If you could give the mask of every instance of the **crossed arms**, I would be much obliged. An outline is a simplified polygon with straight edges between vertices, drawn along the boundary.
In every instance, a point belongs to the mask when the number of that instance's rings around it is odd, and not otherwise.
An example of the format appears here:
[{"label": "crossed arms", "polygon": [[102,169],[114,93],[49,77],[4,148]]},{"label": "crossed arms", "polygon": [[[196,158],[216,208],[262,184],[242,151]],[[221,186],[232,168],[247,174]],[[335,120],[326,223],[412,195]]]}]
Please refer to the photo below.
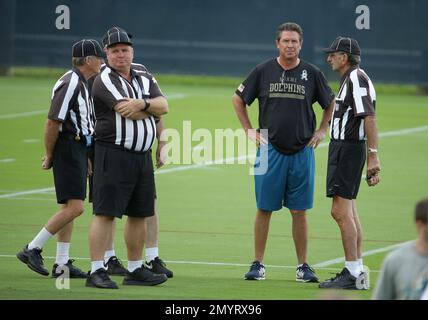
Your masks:
[{"label": "crossed arms", "polygon": [[[145,99],[136,99],[126,98],[122,101],[115,105],[114,110],[119,113],[122,117],[127,118],[133,120],[141,120],[153,116],[159,117],[169,112],[168,104],[167,100],[163,96],[159,96],[154,98],[143,100]],[[144,111],[142,110],[146,108],[146,101],[151,105]]]}]

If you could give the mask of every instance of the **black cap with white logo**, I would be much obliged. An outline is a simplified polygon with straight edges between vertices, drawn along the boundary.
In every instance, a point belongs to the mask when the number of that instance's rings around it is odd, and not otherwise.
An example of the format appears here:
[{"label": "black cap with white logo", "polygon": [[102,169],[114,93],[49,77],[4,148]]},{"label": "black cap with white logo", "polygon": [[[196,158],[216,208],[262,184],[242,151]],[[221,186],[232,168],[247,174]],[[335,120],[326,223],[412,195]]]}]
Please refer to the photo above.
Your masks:
[{"label": "black cap with white logo", "polygon": [[118,27],[113,27],[108,30],[107,31],[103,38],[102,43],[104,47],[109,47],[113,45],[121,43],[126,44],[132,46],[132,40],[131,42],[132,35],[127,32],[122,28]]},{"label": "black cap with white logo", "polygon": [[90,56],[105,57],[104,51],[102,49],[98,41],[91,39],[83,39],[73,44],[72,49],[72,57],[85,57]]},{"label": "black cap with white logo", "polygon": [[339,52],[343,52],[355,55],[361,55],[361,51],[358,42],[354,39],[353,38],[338,36],[332,43],[329,48],[326,48],[322,50],[327,53]]}]

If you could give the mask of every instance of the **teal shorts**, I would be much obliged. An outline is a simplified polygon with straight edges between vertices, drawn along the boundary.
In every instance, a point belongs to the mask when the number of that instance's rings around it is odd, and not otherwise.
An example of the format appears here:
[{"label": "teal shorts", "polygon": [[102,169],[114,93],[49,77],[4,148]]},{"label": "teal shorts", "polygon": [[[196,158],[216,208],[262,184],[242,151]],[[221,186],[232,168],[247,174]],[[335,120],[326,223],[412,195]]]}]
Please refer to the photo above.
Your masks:
[{"label": "teal shorts", "polygon": [[[268,165],[265,174],[255,175],[255,189],[257,205],[258,209],[266,211],[275,211],[280,210],[283,206],[291,210],[305,210],[313,208],[315,165],[314,152],[313,147],[306,147],[295,154],[289,155],[285,155],[275,150],[275,149],[270,143],[267,147],[268,153]],[[258,148],[255,168],[260,165],[260,148]]]}]

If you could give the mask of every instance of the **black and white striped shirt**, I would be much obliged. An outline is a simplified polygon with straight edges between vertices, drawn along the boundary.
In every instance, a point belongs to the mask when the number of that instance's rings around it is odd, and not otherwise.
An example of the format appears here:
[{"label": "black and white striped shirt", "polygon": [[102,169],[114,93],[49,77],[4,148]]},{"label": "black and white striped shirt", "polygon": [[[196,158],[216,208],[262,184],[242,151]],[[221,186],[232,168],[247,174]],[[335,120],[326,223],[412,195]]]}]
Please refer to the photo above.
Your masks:
[{"label": "black and white striped shirt", "polygon": [[72,135],[87,136],[92,136],[94,132],[94,124],[95,118],[93,106],[93,102],[88,90],[88,85],[86,80],[77,68],[68,71],[57,81],[52,90],[51,105],[48,116],[49,119],[56,120],[61,122],[60,128],[60,132]]},{"label": "black and white striped shirt", "polygon": [[364,128],[364,118],[367,116],[375,116],[376,95],[374,87],[368,75],[361,69],[357,65],[349,69],[342,77],[339,91],[336,98],[330,128],[330,134],[331,140],[341,141],[345,140],[350,141],[359,141],[366,140],[366,134]]},{"label": "black and white striped shirt", "polygon": [[145,119],[139,120],[132,120],[123,117],[113,109],[119,102],[124,101],[126,97],[135,99],[150,98],[154,98],[163,95],[155,79],[147,70],[143,65],[136,64],[132,64],[131,71],[131,82],[124,78],[109,66],[105,66],[104,70],[95,78],[92,89],[92,94],[94,101],[94,106],[96,117],[96,140],[114,144],[122,147],[128,150],[139,152],[144,152],[150,150],[154,142],[156,135],[156,129],[155,118],[151,116]]}]

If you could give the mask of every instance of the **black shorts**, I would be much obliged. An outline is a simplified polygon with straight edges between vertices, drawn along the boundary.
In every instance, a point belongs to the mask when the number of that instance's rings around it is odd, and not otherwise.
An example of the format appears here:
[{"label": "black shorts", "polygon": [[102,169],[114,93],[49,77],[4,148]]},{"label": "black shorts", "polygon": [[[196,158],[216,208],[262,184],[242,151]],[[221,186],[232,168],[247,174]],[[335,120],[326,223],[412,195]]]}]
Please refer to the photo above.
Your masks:
[{"label": "black shorts", "polygon": [[329,149],[327,175],[327,197],[332,197],[336,195],[348,199],[356,199],[361,181],[362,173],[366,159],[366,148],[364,140],[360,142],[346,141],[331,141],[329,145]]},{"label": "black shorts", "polygon": [[64,138],[60,135],[55,146],[53,164],[53,171],[56,194],[58,203],[63,204],[72,199],[78,199],[85,200],[86,196],[87,174],[87,148],[85,144]]},{"label": "black shorts", "polygon": [[93,189],[93,211],[95,215],[111,216],[120,218],[124,215],[135,217],[148,217],[154,215],[155,187],[154,175],[152,159],[150,151],[143,153],[136,153],[124,150],[98,141],[95,145],[95,155]]},{"label": "black shorts", "polygon": [[[91,204],[92,203],[93,193],[93,174],[89,176],[88,177],[88,185],[89,189],[88,194],[88,200]],[[88,149],[88,159],[91,161],[92,165],[92,170],[94,170],[94,157],[95,149],[94,142],[96,141],[93,141],[93,143]]]}]

